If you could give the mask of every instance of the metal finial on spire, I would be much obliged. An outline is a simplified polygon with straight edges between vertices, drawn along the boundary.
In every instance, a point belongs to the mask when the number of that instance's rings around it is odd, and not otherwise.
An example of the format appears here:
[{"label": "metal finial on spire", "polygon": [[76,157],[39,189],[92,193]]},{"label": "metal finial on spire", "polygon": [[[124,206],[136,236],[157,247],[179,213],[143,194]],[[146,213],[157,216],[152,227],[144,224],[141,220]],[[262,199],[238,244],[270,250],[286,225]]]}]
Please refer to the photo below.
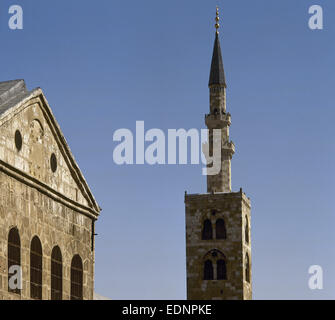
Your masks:
[{"label": "metal finial on spire", "polygon": [[216,33],[214,45],[213,52],[211,67],[209,83],[209,86],[216,85],[221,85],[225,87],[226,87],[225,76],[224,72],[222,56],[221,51],[219,37],[219,26],[220,28],[219,22],[220,18],[219,17],[219,9],[220,8],[216,7],[216,17],[215,19],[216,23],[215,25]]},{"label": "metal finial on spire", "polygon": [[220,18],[219,17],[219,9],[217,5],[216,10],[216,16],[215,20],[216,22],[215,26],[216,30],[216,34],[219,34],[219,31],[218,30],[220,26],[219,23]]}]

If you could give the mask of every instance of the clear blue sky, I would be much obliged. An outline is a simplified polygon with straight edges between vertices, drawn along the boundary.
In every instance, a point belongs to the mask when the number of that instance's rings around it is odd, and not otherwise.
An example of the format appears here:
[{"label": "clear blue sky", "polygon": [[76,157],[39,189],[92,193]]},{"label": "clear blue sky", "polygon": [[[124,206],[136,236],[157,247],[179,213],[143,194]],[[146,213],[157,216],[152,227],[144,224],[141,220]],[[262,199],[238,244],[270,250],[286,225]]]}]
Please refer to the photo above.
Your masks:
[{"label": "clear blue sky", "polygon": [[[243,189],[252,200],[253,287],[255,299],[306,299],[335,298],[334,166],[335,156],[334,142],[335,24],[335,2],[330,0],[265,0],[187,1],[173,0],[113,1],[107,0],[89,1],[1,0],[0,5],[1,81],[24,77],[29,88],[42,87],[73,152],[103,211],[97,224],[95,286],[98,293],[116,299],[182,299],[186,298],[185,279],[184,191],[199,193],[206,191],[205,179],[201,174],[202,165],[170,166],[118,166],[113,163],[113,132],[119,128],[135,129],[135,121],[144,120],[147,129],[189,128],[205,128],[204,114],[208,112],[208,78],[214,38],[213,20],[216,4],[224,6],[221,39],[228,89],[228,109],[232,116],[231,137],[237,148],[232,164],[233,190]],[[8,9],[10,4],[21,4],[24,11],[24,31],[8,30]],[[308,287],[308,267],[315,263],[324,268],[324,291],[311,291]],[[319,3],[324,9],[324,31],[311,31],[308,27],[308,7]]]}]

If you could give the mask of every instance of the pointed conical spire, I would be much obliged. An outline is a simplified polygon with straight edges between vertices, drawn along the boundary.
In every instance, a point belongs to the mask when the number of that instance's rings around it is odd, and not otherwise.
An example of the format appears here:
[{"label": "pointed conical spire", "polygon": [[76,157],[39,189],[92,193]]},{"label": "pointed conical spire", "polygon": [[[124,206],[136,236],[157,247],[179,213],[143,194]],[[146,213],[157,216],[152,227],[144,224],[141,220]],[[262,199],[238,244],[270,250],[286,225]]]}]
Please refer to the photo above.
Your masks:
[{"label": "pointed conical spire", "polygon": [[216,12],[216,19],[215,17],[216,22],[215,26],[216,30],[216,33],[214,46],[210,73],[209,86],[214,85],[222,85],[226,88],[226,84],[224,71],[223,62],[220,44],[219,37],[219,30],[218,32],[219,26],[219,12],[217,7]]}]

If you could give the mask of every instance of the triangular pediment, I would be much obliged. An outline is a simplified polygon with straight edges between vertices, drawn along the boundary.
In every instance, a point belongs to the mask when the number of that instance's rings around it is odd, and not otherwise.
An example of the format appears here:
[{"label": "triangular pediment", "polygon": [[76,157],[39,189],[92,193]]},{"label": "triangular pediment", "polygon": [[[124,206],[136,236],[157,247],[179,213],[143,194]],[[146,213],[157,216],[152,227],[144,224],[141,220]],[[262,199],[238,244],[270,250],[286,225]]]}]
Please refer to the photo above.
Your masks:
[{"label": "triangular pediment", "polygon": [[0,163],[9,170],[15,171],[15,174],[21,175],[27,182],[36,184],[44,188],[53,195],[64,199],[73,205],[92,215],[97,216],[100,210],[81,171],[78,166],[62,132],[41,89],[37,88],[31,91],[27,91],[23,80],[16,80],[0,83]]}]

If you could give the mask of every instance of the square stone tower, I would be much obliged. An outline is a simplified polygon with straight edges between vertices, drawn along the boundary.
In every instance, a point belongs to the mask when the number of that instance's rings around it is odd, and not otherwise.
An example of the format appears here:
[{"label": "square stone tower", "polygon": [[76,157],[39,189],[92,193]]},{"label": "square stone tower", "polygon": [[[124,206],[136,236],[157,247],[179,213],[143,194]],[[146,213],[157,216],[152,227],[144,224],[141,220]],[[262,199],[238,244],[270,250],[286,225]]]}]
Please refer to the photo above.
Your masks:
[{"label": "square stone tower", "polygon": [[[239,192],[231,192],[231,160],[236,148],[229,138],[229,128],[231,124],[231,116],[226,110],[226,84],[218,31],[219,27],[219,17],[217,8],[216,23],[216,33],[209,81],[210,97],[210,112],[205,118],[209,133],[209,156],[217,158],[220,164],[220,171],[215,175],[207,173],[207,194],[185,195],[186,223],[186,249],[187,271],[187,298],[191,300],[243,300],[252,298],[251,265],[250,200],[243,192],[241,188]],[[214,148],[219,149],[219,157],[215,156]],[[215,135],[213,131],[220,132],[220,139]]]}]

